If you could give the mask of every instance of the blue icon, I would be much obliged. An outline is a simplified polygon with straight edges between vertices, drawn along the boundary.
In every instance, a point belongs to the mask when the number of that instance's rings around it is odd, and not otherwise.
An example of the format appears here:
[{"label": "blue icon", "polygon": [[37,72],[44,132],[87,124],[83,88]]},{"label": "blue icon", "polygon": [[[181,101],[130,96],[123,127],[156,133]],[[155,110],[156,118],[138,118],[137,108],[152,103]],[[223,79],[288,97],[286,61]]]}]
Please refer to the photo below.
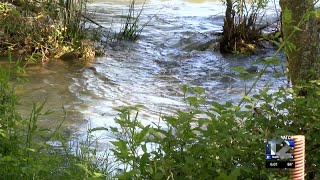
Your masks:
[{"label": "blue icon", "polygon": [[290,147],[294,147],[294,140],[288,140],[289,145]]}]

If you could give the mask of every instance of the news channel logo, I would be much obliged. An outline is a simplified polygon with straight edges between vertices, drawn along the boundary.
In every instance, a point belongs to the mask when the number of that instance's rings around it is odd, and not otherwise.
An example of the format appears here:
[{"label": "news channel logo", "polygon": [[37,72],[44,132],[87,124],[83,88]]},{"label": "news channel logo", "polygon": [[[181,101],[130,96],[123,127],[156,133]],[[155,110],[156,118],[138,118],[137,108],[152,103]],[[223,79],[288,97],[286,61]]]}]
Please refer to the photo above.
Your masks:
[{"label": "news channel logo", "polygon": [[294,154],[293,156],[294,148],[294,141],[292,136],[283,136],[279,137],[275,137],[267,140],[266,145],[266,167],[269,168],[294,168],[295,163],[294,162]]}]

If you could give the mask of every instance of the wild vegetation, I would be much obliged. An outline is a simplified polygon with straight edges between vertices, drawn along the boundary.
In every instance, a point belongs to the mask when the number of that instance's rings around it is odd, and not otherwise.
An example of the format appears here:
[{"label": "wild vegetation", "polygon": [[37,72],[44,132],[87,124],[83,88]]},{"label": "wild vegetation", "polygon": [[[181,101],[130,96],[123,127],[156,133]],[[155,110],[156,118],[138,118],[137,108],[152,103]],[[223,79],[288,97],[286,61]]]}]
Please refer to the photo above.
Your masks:
[{"label": "wild vegetation", "polygon": [[136,0],[132,0],[129,7],[128,13],[126,17],[126,19],[124,23],[122,23],[122,27],[119,33],[117,33],[116,38],[118,40],[131,40],[133,41],[137,39],[141,33],[144,27],[144,26],[140,27],[140,29],[138,24],[141,14],[142,14],[145,3],[145,0],[144,2],[141,9],[136,12],[135,1]]},{"label": "wild vegetation", "polygon": [[[96,54],[105,54],[98,47],[96,42],[100,41],[102,36],[109,37],[109,31],[106,36],[101,30],[102,26],[94,21],[87,12],[87,0],[69,0],[65,1],[57,0],[44,0],[42,1],[5,1],[0,3],[0,54],[5,55],[9,49],[17,54],[20,54],[27,57],[28,60],[39,60],[46,62],[53,58],[59,58],[63,60],[82,59],[84,62],[93,60]],[[149,23],[152,18],[144,24],[140,25],[139,20],[144,8],[144,2],[141,9],[137,9],[135,0],[131,0],[125,22],[122,22],[122,28],[110,40],[108,37],[107,41],[129,40],[132,41],[136,40],[140,35],[145,26]],[[91,25],[98,26],[98,28],[91,27]]]},{"label": "wild vegetation", "polygon": [[289,71],[288,73],[289,77],[294,85],[300,85],[306,83],[310,81],[319,79],[319,56],[318,52],[320,51],[319,41],[319,37],[318,33],[319,29],[316,19],[316,15],[314,7],[314,1],[308,1],[302,5],[298,1],[294,3],[283,0],[280,1],[280,5],[283,10],[282,23],[282,30],[284,38],[287,39],[292,34],[293,34],[290,38],[290,44],[284,49],[287,55],[288,67]]},{"label": "wild vegetation", "polygon": [[226,8],[223,29],[223,33],[222,37],[220,41],[220,51],[223,53],[235,53],[233,52],[242,53],[250,53],[255,49],[255,45],[254,41],[258,41],[261,35],[262,29],[266,27],[259,24],[263,17],[263,12],[269,1],[270,0],[256,0],[250,1],[238,0],[234,1],[230,0],[225,0]]},{"label": "wild vegetation", "polygon": [[142,24],[141,25],[140,19],[143,12],[145,6],[146,0],[144,1],[140,9],[137,8],[136,4],[136,0],[131,0],[130,3],[128,11],[128,14],[127,14],[124,22],[122,22],[120,31],[115,34],[115,38],[112,40],[119,40],[117,41],[125,40],[134,41],[138,39],[142,32],[145,27],[147,26],[157,13],[156,13],[146,22]]},{"label": "wild vegetation", "polygon": [[[312,16],[312,8],[297,16],[292,16],[292,10],[283,10],[284,33],[283,40],[278,43],[279,48],[274,57],[263,59],[264,68],[260,71],[256,80],[248,91],[244,92],[243,99],[238,103],[224,102],[226,103],[207,102],[204,90],[200,88],[183,86],[184,99],[188,106],[187,110],[178,110],[174,115],[161,117],[167,126],[157,124],[143,125],[139,120],[139,106],[119,108],[119,115],[115,120],[117,127],[101,127],[89,129],[86,141],[77,141],[73,145],[71,140],[58,133],[64,119],[54,130],[38,128],[38,120],[52,112],[43,112],[44,103],[33,105],[29,118],[24,118],[16,111],[17,98],[14,94],[14,77],[19,77],[20,63],[12,64],[10,69],[0,68],[0,175],[5,179],[289,179],[289,170],[266,170],[265,165],[265,139],[275,136],[301,134],[306,136],[306,179],[320,179],[320,157],[318,151],[320,140],[318,136],[320,132],[320,106],[319,101],[320,83],[313,75],[310,80],[308,75],[314,73],[314,69],[307,71],[309,66],[289,66],[296,56],[297,39],[292,39],[297,33],[309,30],[305,25]],[[51,1],[26,3],[18,1],[0,4],[0,30],[1,36],[0,48],[7,53],[11,63],[11,51],[31,54],[32,58],[39,56],[44,62],[51,56],[56,56],[62,53],[76,51],[87,46],[92,41],[83,41],[89,31],[85,30],[81,3],[72,0],[51,4]],[[259,10],[265,6],[265,1],[258,1],[260,6],[249,14],[242,12],[246,6],[244,1],[227,1],[224,41],[228,43],[221,47],[227,50],[238,51],[260,36],[259,28],[251,21],[256,21],[259,14]],[[269,66],[279,64],[277,55],[283,49],[288,57],[290,78],[306,81],[307,94],[287,88],[279,87],[274,93],[268,88],[260,90],[258,94],[252,94],[251,91]],[[110,162],[110,156],[99,157],[97,150],[94,145],[97,141],[91,133],[105,130],[114,135],[113,148],[108,152],[115,158],[115,162]],[[141,32],[136,24],[140,17],[132,18],[135,13],[131,10],[126,23],[119,37],[135,40]],[[296,71],[292,67],[304,71],[307,75],[292,76]],[[311,50],[312,57],[319,54],[318,50]],[[311,67],[319,61],[310,59]],[[244,69],[238,68],[239,73],[248,74]],[[301,88],[294,82],[294,88]],[[235,6],[240,9],[233,13]],[[308,52],[304,57],[310,57]],[[134,5],[134,0],[131,5],[131,9]],[[284,5],[283,9],[290,8]]]},{"label": "wild vegetation", "polygon": [[[21,80],[19,77],[19,63],[14,63],[9,70],[0,65],[0,155],[0,173],[2,179],[86,179],[90,178],[99,179],[106,178],[106,174],[104,170],[108,167],[103,165],[103,161],[98,162],[96,161],[99,157],[93,150],[89,148],[89,144],[94,144],[94,139],[90,136],[85,140],[73,140],[73,144],[68,138],[62,136],[59,130],[65,119],[61,120],[55,129],[44,129],[38,126],[38,120],[53,112],[42,110],[46,102],[38,103],[34,103],[29,117],[25,118],[17,111],[18,98],[14,94],[14,86],[16,81]],[[57,143],[61,145],[52,146],[52,143]],[[16,76],[15,80],[11,79]]]},{"label": "wild vegetation", "polygon": [[115,147],[113,151],[118,161],[124,164],[124,171],[115,177],[122,179],[275,179],[290,179],[290,170],[269,170],[265,168],[265,139],[286,134],[292,135],[297,134],[304,134],[306,138],[306,179],[319,179],[320,172],[316,165],[319,164],[319,157],[317,153],[320,142],[317,137],[319,132],[319,102],[313,98],[297,97],[292,91],[281,88],[275,93],[270,93],[268,88],[261,90],[259,94],[247,96],[241,105],[227,102],[223,104],[215,102],[206,103],[201,88],[184,88],[189,109],[185,111],[177,111],[175,115],[162,117],[167,126],[160,126],[156,124],[144,126],[139,122],[138,113],[134,108],[121,109],[119,117],[115,120],[121,128],[114,127],[109,130],[117,135],[117,140],[112,143]]},{"label": "wild vegetation", "polygon": [[86,1],[80,0],[54,1],[48,1],[8,1],[0,3],[0,54],[7,54],[8,50],[12,51],[17,54],[21,54],[29,56],[32,59],[39,59],[43,62],[55,57],[57,58],[66,53],[73,53],[77,57],[85,59],[94,58],[94,43],[89,43],[92,39],[88,39],[90,32],[85,26],[87,22],[85,18],[86,9],[85,6]]},{"label": "wild vegetation", "polygon": [[[253,85],[245,92],[242,100],[237,104],[229,102],[224,103],[206,102],[204,90],[200,88],[189,88],[185,85],[182,89],[185,96],[185,102],[190,106],[186,111],[177,111],[175,115],[161,117],[167,126],[155,124],[144,126],[138,121],[138,110],[134,107],[119,109],[120,115],[116,121],[120,128],[111,126],[110,131],[117,135],[117,140],[112,143],[116,147],[112,150],[116,156],[118,161],[124,164],[124,171],[115,177],[122,179],[253,179],[290,179],[290,170],[271,170],[265,168],[265,145],[264,140],[269,138],[287,134],[292,135],[302,134],[306,136],[306,156],[305,179],[320,179],[320,171],[317,166],[320,162],[320,157],[317,153],[320,143],[318,136],[320,124],[319,117],[320,113],[319,94],[319,80],[311,80],[306,76],[299,76],[299,81],[304,81],[303,88],[296,92],[301,87],[295,83],[292,89],[281,87],[275,92],[270,92],[269,88],[263,89],[257,94],[250,93],[269,65],[279,65],[278,53],[284,48],[287,56],[294,56],[295,50],[294,45],[296,32],[300,33],[312,29],[304,26],[309,20],[313,11],[304,11],[306,14],[299,14],[297,19],[293,20],[291,12],[283,10],[283,18],[288,22],[297,24],[289,26],[285,23],[283,27],[295,29],[286,33],[281,43],[276,43],[279,48],[274,55],[263,60],[264,66]],[[314,69],[305,69],[305,65],[301,64],[296,67],[312,76]],[[241,76],[249,74],[242,68],[236,68]],[[316,54],[319,58],[319,51],[311,51]],[[315,34],[309,33],[308,39]],[[314,62],[310,59],[311,64],[319,61]],[[303,56],[308,57],[309,53]]]}]

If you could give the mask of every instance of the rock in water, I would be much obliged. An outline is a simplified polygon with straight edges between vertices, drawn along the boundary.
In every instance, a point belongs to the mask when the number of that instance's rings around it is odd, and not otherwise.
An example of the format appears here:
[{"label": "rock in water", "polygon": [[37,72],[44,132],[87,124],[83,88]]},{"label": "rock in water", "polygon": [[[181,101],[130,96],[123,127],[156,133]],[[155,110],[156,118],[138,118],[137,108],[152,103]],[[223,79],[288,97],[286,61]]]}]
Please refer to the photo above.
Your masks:
[{"label": "rock in water", "polygon": [[72,61],[80,58],[79,57],[79,56],[76,52],[72,51],[73,52],[69,52],[64,54],[59,57],[59,59],[61,59],[63,61]]}]

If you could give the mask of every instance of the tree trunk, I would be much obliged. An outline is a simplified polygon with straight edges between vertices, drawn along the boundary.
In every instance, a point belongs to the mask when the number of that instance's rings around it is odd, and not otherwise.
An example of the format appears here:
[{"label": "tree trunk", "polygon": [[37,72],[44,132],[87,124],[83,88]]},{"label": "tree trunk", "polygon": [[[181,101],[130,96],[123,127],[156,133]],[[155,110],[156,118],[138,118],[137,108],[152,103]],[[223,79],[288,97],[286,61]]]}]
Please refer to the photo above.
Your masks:
[{"label": "tree trunk", "polygon": [[[300,105],[304,100],[306,105],[311,103],[306,103],[311,99],[318,99],[319,97],[309,85],[310,81],[319,79],[319,57],[320,53],[319,48],[319,38],[318,27],[314,16],[313,15],[308,18],[305,18],[307,13],[314,11],[313,0],[281,0],[279,1],[282,11],[282,26],[283,38],[289,42],[285,47],[285,51],[287,58],[289,72],[288,75],[298,96],[309,96],[310,99],[304,98],[299,100],[296,105],[296,109],[292,112],[297,119],[298,117],[306,118],[305,112],[301,112]],[[313,164],[306,163],[306,169],[308,176],[303,178],[310,179],[317,179],[316,175],[318,171],[317,169],[313,169]],[[315,104],[311,104],[315,109],[309,112],[316,112],[317,108]],[[299,134],[306,134],[301,129]],[[289,48],[293,45],[296,48]],[[310,160],[308,156],[306,156],[307,160]],[[299,25],[298,27],[299,22],[303,22]],[[308,120],[303,121],[307,122]]]},{"label": "tree trunk", "polygon": [[[319,76],[318,74],[319,70],[318,66],[319,50],[319,37],[318,28],[315,17],[311,16],[301,23],[301,26],[297,27],[298,23],[305,17],[306,13],[309,13],[314,10],[313,0],[281,0],[279,1],[282,11],[282,29],[284,40],[288,40],[295,48],[289,48],[290,45],[285,47],[285,52],[287,56],[288,67],[289,71],[288,74],[291,81],[293,85],[297,85],[304,82],[308,82],[311,80],[316,80]],[[289,38],[290,34],[295,31],[293,35]],[[292,19],[289,22],[288,19]],[[299,28],[301,30],[296,30]]]},{"label": "tree trunk", "polygon": [[226,9],[224,21],[223,32],[223,37],[220,43],[220,52],[225,53],[230,52],[228,51],[233,48],[230,47],[233,46],[235,42],[234,42],[233,38],[234,30],[234,17],[233,10],[232,6],[233,6],[232,0],[226,0]]}]

